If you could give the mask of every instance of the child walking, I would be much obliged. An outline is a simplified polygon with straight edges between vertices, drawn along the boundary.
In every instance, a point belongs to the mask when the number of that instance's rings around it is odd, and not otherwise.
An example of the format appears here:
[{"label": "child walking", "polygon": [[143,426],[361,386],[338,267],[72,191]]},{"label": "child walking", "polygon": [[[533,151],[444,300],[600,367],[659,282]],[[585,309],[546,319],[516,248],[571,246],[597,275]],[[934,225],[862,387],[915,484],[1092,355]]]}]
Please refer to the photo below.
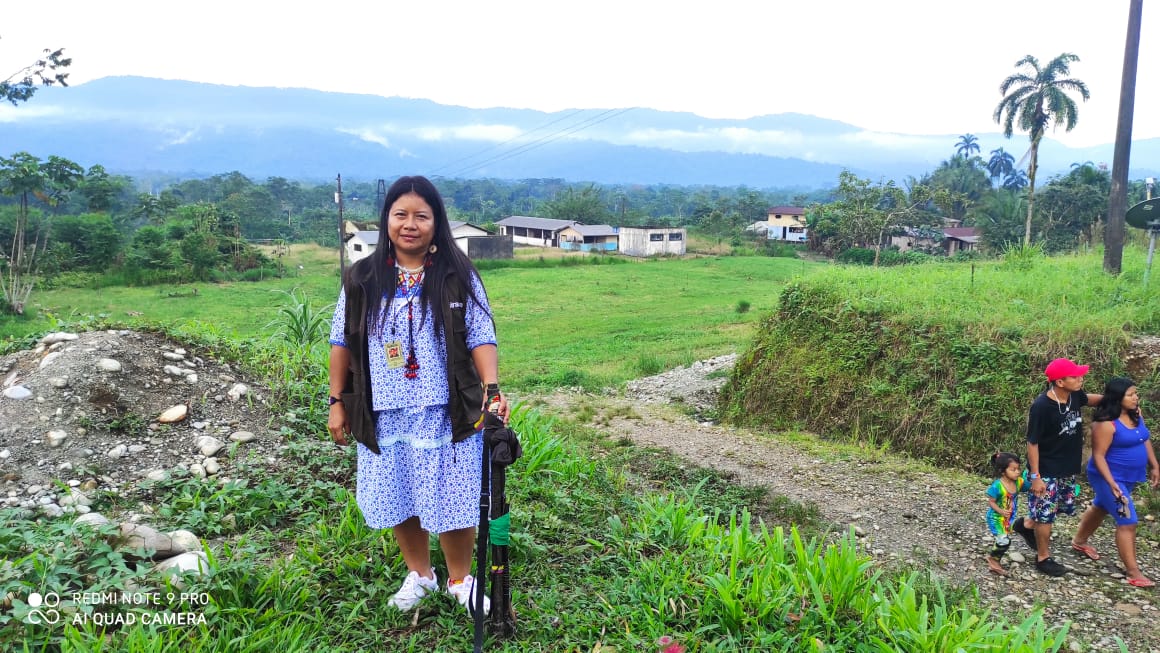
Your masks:
[{"label": "child walking", "polygon": [[1001,561],[1010,546],[1010,535],[1016,517],[1019,493],[1027,490],[1029,486],[1022,474],[1021,461],[1018,455],[1000,451],[992,456],[991,461],[997,477],[986,491],[989,508],[986,514],[986,521],[989,529],[995,540],[995,548],[987,555],[987,562],[990,572],[999,576],[1008,576],[1009,572],[1002,566]]}]

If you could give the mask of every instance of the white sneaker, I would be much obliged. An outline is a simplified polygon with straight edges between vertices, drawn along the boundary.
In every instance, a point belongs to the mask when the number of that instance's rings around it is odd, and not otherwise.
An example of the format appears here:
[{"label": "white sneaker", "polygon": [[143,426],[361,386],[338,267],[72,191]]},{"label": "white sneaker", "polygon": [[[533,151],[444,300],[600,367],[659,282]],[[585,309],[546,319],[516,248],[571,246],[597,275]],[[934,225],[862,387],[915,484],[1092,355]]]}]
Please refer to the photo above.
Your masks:
[{"label": "white sneaker", "polygon": [[[470,615],[474,616],[475,612],[475,580],[473,576],[469,574],[460,582],[452,584],[452,580],[448,579],[447,592],[457,600],[459,604],[465,607]],[[485,595],[483,598],[484,614],[487,615],[490,610],[490,599]]]},{"label": "white sneaker", "polygon": [[435,569],[431,568],[432,578],[428,579],[421,576],[416,571],[411,571],[405,578],[400,588],[388,602],[388,605],[402,611],[407,611],[411,609],[430,593],[438,591],[438,583],[435,577]]}]

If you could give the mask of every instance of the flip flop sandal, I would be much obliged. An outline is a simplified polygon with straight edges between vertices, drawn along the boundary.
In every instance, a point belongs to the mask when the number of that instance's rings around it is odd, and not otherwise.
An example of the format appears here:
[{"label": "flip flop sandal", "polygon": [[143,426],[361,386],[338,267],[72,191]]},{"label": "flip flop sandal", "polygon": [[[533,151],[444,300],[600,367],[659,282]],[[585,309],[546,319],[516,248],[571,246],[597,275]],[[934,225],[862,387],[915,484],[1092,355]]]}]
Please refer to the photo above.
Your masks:
[{"label": "flip flop sandal", "polygon": [[1001,570],[989,567],[988,570],[990,573],[1000,577],[1010,577],[1010,572],[1006,570]]},{"label": "flip flop sandal", "polygon": [[1100,555],[1092,545],[1079,545],[1072,543],[1071,547],[1073,550],[1085,556],[1093,561],[1097,561],[1100,559]]},{"label": "flip flop sandal", "polygon": [[1140,578],[1138,579],[1128,579],[1128,584],[1135,587],[1144,588],[1154,587],[1156,583],[1150,579],[1146,578]]}]

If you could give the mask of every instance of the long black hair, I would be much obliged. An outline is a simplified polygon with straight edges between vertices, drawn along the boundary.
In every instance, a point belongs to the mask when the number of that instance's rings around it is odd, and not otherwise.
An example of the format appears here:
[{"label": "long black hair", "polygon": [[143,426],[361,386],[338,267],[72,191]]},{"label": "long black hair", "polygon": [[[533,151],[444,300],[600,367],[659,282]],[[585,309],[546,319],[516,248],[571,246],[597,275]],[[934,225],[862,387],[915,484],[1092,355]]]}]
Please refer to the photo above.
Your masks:
[{"label": "long black hair", "polygon": [[[1107,382],[1102,399],[1097,406],[1092,421],[1114,421],[1120,418],[1123,411],[1122,402],[1128,390],[1136,385],[1134,381],[1127,377],[1115,377]],[[1127,412],[1135,423],[1139,424],[1140,418],[1139,407]]]},{"label": "long black hair", "polygon": [[436,252],[427,256],[420,298],[424,316],[429,313],[433,317],[438,335],[444,334],[443,313],[440,307],[448,271],[452,272],[458,282],[464,286],[471,301],[483,307],[482,302],[475,292],[472,281],[478,274],[472,263],[456,244],[452,234],[444,202],[439,192],[432,182],[423,176],[402,176],[387,189],[379,220],[379,244],[371,255],[355,265],[370,265],[369,274],[357,275],[367,279],[367,313],[368,333],[379,327],[384,316],[377,298],[384,297],[393,302],[396,286],[396,276],[394,246],[389,237],[388,225],[391,208],[401,196],[411,193],[419,195],[431,208],[434,213],[435,230],[432,242],[436,247]]}]

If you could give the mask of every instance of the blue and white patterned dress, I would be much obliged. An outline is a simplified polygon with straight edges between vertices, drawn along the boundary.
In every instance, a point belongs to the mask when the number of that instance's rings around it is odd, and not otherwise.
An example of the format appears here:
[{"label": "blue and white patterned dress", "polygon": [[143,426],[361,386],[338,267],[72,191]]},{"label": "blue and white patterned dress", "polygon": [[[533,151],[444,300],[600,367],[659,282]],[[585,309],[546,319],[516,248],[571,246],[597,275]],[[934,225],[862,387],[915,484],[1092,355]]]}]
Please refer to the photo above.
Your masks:
[{"label": "blue and white patterned dress", "polygon": [[[482,437],[480,432],[459,443],[452,443],[452,426],[448,408],[448,383],[446,375],[446,347],[437,334],[430,314],[425,311],[419,297],[423,277],[398,273],[395,298],[387,309],[385,296],[380,329],[369,334],[367,346],[371,384],[371,405],[377,416],[377,438],[381,453],[377,455],[361,444],[357,444],[356,501],[370,528],[389,528],[417,515],[422,528],[437,533],[477,526],[482,456]],[[497,342],[486,296],[479,277],[472,275],[473,291],[483,304],[482,308],[469,298],[465,312],[468,350]],[[405,367],[388,368],[385,346],[392,342],[401,343],[405,356],[410,352],[412,331],[419,368],[415,379],[404,378]],[[345,347],[344,334],[346,296],[342,291],[335,309],[329,343]],[[408,330],[408,300],[413,301],[413,330]]]}]

